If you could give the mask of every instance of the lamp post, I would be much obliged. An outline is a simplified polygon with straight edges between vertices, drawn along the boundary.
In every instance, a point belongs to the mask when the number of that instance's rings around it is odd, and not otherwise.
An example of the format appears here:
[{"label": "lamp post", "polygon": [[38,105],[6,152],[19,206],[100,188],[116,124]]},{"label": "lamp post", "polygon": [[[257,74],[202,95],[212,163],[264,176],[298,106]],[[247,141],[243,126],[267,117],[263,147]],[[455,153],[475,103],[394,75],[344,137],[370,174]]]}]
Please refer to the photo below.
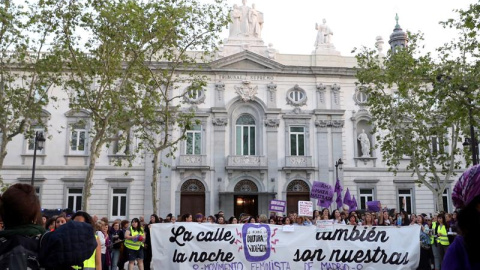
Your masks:
[{"label": "lamp post", "polygon": [[341,171],[342,168],[343,163],[344,164],[342,160],[341,159],[340,157],[337,162],[336,160],[335,166],[336,170],[336,177],[335,182],[337,178],[338,180],[338,171],[339,167]]},{"label": "lamp post", "polygon": [[34,148],[33,165],[32,169],[31,186],[34,187],[34,183],[36,164],[36,157],[37,149],[42,150],[44,146],[44,144],[46,140],[44,137],[43,132],[36,131],[35,133],[34,144]]}]

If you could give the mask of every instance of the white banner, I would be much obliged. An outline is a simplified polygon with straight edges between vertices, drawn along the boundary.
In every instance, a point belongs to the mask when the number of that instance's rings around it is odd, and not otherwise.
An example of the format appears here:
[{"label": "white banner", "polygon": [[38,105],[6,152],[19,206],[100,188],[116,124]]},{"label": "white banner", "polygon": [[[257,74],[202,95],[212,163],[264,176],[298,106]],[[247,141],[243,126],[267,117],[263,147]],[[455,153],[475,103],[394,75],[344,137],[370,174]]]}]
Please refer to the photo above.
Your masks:
[{"label": "white banner", "polygon": [[332,232],[318,232],[316,226],[294,226],[294,231],[284,231],[282,226],[265,224],[246,224],[224,225],[191,223],[178,223],[153,224],[151,231],[151,238],[153,253],[154,269],[230,270],[305,270],[322,269],[327,270],[340,269],[345,270],[374,269],[391,270],[406,269],[416,269],[419,263],[420,249],[419,234],[421,229],[418,225],[399,227],[372,227],[341,225],[335,225]]}]

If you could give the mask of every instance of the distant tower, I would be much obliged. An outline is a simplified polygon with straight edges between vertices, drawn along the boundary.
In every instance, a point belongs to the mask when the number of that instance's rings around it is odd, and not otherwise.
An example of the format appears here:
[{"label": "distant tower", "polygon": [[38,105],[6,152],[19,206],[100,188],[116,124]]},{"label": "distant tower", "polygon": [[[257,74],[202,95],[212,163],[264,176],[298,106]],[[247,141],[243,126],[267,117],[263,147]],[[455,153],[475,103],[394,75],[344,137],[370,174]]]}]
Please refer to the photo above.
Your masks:
[{"label": "distant tower", "polygon": [[395,51],[397,47],[406,47],[408,42],[408,38],[407,35],[402,29],[398,23],[399,18],[397,13],[396,16],[396,25],[394,29],[392,35],[391,33],[389,43],[392,51]]}]

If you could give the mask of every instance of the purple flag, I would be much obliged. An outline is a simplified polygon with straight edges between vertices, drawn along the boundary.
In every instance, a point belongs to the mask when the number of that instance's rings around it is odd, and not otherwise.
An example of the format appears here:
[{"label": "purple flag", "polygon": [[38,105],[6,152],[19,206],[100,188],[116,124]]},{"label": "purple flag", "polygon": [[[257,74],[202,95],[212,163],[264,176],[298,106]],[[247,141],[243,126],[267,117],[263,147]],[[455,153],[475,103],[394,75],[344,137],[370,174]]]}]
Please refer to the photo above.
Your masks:
[{"label": "purple flag", "polygon": [[350,207],[351,201],[351,197],[348,187],[344,197],[343,202],[345,204],[349,206],[350,208],[351,206]]},{"label": "purple flag", "polygon": [[336,198],[337,209],[342,207],[343,205],[341,194],[342,193],[337,193],[337,200]]},{"label": "purple flag", "polygon": [[369,211],[378,212],[381,210],[381,205],[380,201],[369,201],[367,202],[366,203],[367,208]]},{"label": "purple flag", "polygon": [[332,202],[331,201],[318,199],[317,201],[317,205],[325,208],[329,208]]},{"label": "purple flag", "polygon": [[341,193],[343,189],[343,188],[340,183],[339,178],[337,178],[334,190],[335,194],[336,192],[337,197],[336,201],[337,207],[337,209],[341,208],[343,205],[342,199],[342,195]]},{"label": "purple flag", "polygon": [[350,211],[355,211],[357,208],[357,202],[354,195],[353,194],[352,202],[351,200],[351,205],[349,205],[350,207]]},{"label": "purple flag", "polygon": [[335,193],[336,191],[337,195],[340,194],[341,196],[341,192],[343,191],[343,189],[340,183],[340,180],[337,178],[334,190]]}]

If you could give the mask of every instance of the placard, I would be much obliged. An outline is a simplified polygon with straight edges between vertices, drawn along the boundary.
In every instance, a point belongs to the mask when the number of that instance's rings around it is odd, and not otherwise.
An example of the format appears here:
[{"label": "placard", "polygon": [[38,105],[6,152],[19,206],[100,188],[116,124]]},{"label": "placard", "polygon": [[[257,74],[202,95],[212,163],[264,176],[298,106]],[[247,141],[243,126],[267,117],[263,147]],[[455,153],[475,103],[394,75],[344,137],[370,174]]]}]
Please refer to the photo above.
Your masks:
[{"label": "placard", "polygon": [[333,230],[334,220],[316,220],[317,233],[318,232],[333,232]]},{"label": "placard", "polygon": [[286,201],[280,200],[271,200],[269,207],[269,211],[280,212],[285,212],[286,206]]},{"label": "placard", "polygon": [[298,201],[298,215],[301,216],[305,216],[312,217],[313,215],[313,202],[309,201]]}]

